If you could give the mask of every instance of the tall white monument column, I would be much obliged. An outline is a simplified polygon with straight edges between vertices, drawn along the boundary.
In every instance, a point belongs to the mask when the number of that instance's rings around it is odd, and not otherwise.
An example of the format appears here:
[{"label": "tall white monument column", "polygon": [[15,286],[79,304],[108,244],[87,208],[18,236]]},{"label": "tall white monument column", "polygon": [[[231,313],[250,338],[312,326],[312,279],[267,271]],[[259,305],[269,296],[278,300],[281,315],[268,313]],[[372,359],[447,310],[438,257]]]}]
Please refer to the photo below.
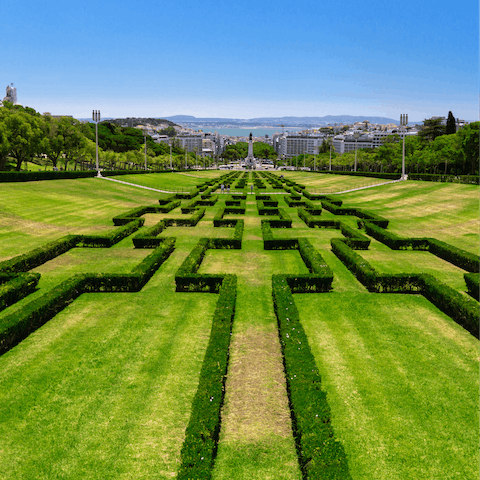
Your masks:
[{"label": "tall white monument column", "polygon": [[253,155],[253,137],[251,132],[249,138],[248,150],[248,154],[246,158],[245,159],[245,164],[248,166],[253,166],[255,163],[255,159]]}]

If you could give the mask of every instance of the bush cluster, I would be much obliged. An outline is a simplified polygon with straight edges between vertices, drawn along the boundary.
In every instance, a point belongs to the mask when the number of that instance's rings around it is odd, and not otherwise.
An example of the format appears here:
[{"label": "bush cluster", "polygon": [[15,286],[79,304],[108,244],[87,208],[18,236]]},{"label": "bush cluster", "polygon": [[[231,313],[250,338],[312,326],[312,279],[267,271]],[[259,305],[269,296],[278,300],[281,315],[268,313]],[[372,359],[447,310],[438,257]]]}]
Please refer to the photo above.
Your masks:
[{"label": "bush cluster", "polygon": [[326,394],[322,389],[321,378],[312,353],[309,346],[308,339],[303,329],[288,281],[283,275],[273,275],[272,282],[274,307],[277,319],[285,370],[293,430],[302,473],[304,478],[313,478],[350,479],[346,455],[341,443],[336,440],[331,423],[331,412],[327,400]]}]

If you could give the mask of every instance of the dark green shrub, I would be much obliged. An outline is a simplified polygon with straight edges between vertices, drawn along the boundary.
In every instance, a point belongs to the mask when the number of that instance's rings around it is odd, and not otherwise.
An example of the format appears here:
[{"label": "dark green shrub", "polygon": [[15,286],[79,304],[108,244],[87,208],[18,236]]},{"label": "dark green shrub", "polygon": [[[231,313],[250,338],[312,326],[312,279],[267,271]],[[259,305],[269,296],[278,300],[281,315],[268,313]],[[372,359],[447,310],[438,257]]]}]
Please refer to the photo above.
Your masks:
[{"label": "dark green shrub", "polygon": [[221,409],[223,405],[225,390],[225,382],[227,373],[231,332],[235,309],[236,295],[236,275],[226,275],[219,290],[219,297],[213,319],[210,337],[200,374],[199,383],[192,405],[192,410],[181,451],[181,464],[176,478],[180,480],[199,479],[211,479],[219,436],[221,417]]},{"label": "dark green shrub", "polygon": [[480,288],[479,283],[480,275],[477,273],[465,273],[464,277],[469,295],[470,295],[478,301],[479,299],[479,293]]},{"label": "dark green shrub", "polygon": [[304,478],[318,479],[325,478],[338,479],[351,479],[348,468],[347,458],[342,445],[336,440],[331,423],[331,415],[325,392],[322,390],[321,377],[310,349],[307,337],[300,322],[299,315],[287,279],[280,275],[273,275],[272,280],[274,307],[277,318],[281,345],[284,363],[294,435],[301,469]]},{"label": "dark green shrub", "polygon": [[102,235],[79,235],[80,240],[79,245],[85,247],[90,247],[109,248],[139,229],[144,223],[144,218],[137,218],[122,226]]},{"label": "dark green shrub", "polygon": [[10,276],[7,281],[0,283],[0,311],[15,303],[21,299],[27,296],[35,290],[41,275],[37,273],[21,273],[14,276]]}]

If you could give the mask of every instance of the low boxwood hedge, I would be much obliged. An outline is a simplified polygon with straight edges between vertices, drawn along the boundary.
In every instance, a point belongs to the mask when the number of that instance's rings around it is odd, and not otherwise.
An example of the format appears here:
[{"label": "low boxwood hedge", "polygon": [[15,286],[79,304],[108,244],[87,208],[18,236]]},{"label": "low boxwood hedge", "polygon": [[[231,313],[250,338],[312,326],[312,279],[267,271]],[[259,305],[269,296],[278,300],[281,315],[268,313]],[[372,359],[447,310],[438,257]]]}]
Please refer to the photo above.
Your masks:
[{"label": "low boxwood hedge", "polygon": [[4,353],[10,349],[52,318],[80,295],[85,292],[111,292],[138,291],[150,279],[153,274],[171,253],[174,249],[175,239],[164,239],[161,245],[157,247],[154,251],[135,267],[130,274],[78,274],[71,277],[50,291],[29,303],[17,311],[0,319],[0,354]]},{"label": "low boxwood hedge", "polygon": [[221,417],[221,410],[224,402],[225,386],[228,364],[231,333],[235,310],[236,294],[236,275],[226,275],[223,280],[219,292],[219,296],[213,318],[211,333],[201,370],[198,387],[192,405],[192,409],[181,451],[181,463],[176,478],[180,480],[201,479],[210,479],[212,475],[219,437]]},{"label": "low boxwood hedge", "polygon": [[38,273],[21,273],[14,275],[8,275],[8,280],[4,275],[0,284],[0,311],[15,303],[23,298],[27,296],[35,290],[41,275]]},{"label": "low boxwood hedge", "polygon": [[308,339],[301,324],[298,312],[287,279],[281,275],[272,275],[272,288],[274,307],[277,318],[280,340],[284,363],[294,436],[303,478],[316,479],[327,479],[347,480],[351,479],[348,467],[347,458],[342,444],[336,440],[331,422],[331,413],[326,394],[322,389],[322,381],[312,353],[309,346]]},{"label": "low boxwood hedge", "polygon": [[479,338],[479,306],[478,302],[458,292],[430,275],[424,274],[378,274],[374,268],[351,248],[341,239],[332,239],[331,243],[333,252],[369,291],[380,293],[417,293],[421,294],[442,311],[477,338]]},{"label": "low boxwood hedge", "polygon": [[479,283],[480,275],[477,273],[467,273],[463,275],[466,283],[468,294],[470,295],[478,301],[479,299],[480,287]]},{"label": "low boxwood hedge", "polygon": [[122,226],[102,235],[79,235],[79,242],[78,246],[84,247],[88,247],[109,248],[138,230],[144,223],[144,218],[137,218]]}]

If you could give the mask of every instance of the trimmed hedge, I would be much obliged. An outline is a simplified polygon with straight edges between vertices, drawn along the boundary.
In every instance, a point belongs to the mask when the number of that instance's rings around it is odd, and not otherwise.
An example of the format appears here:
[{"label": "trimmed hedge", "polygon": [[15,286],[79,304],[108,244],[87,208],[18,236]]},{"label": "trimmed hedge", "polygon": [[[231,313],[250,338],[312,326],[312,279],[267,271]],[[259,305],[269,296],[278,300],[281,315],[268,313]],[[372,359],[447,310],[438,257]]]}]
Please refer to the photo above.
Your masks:
[{"label": "trimmed hedge", "polygon": [[477,338],[479,338],[479,304],[474,300],[458,292],[430,275],[424,274],[396,274],[392,275],[378,274],[372,266],[340,239],[332,239],[331,243],[333,252],[369,291],[381,293],[417,293],[421,294],[442,311]]},{"label": "trimmed hedge", "polygon": [[6,261],[0,262],[0,272],[25,272],[37,267],[48,261],[53,259],[75,247],[80,240],[81,236],[77,235],[67,235],[57,240],[44,245],[33,250],[25,254],[20,255]]},{"label": "trimmed hedge", "polygon": [[425,250],[463,269],[474,273],[479,271],[479,257],[476,255],[448,244],[439,240],[432,238],[409,238],[400,237],[393,233],[369,222],[365,222],[365,229],[367,233],[392,249],[397,250]]},{"label": "trimmed hedge", "polygon": [[8,171],[0,172],[0,182],[21,182],[36,181],[49,180],[70,179],[94,177],[98,175],[96,170],[94,171],[44,171],[28,172]]},{"label": "trimmed hedge", "polygon": [[161,232],[167,228],[168,224],[167,220],[164,219],[159,222],[153,226],[145,230],[134,237],[133,241],[135,248],[153,248],[159,245],[163,240],[163,238],[159,238],[157,237]]},{"label": "trimmed hedge", "polygon": [[480,184],[480,177],[477,175],[454,175],[430,174],[408,173],[408,179],[411,180],[432,181],[437,182],[447,182],[467,184]]},{"label": "trimmed hedge", "polygon": [[209,238],[201,238],[197,244],[178,269],[175,275],[176,291],[181,292],[218,292],[223,281],[224,275],[211,275],[205,274],[201,275],[196,273],[200,266],[207,251],[210,247],[211,243]]},{"label": "trimmed hedge", "polygon": [[101,236],[99,235],[79,235],[79,246],[88,247],[109,248],[138,230],[144,223],[144,218],[139,218],[133,220],[128,223]]},{"label": "trimmed hedge", "polygon": [[24,306],[16,312],[6,316],[0,322],[0,354],[4,353],[16,345],[34,331],[44,324],[67,306],[80,295],[85,292],[112,292],[139,291],[171,253],[174,249],[175,239],[165,239],[163,243],[158,247],[128,274],[81,274],[75,275],[48,292]]},{"label": "trimmed hedge", "polygon": [[480,296],[480,284],[479,286],[480,275],[477,273],[465,273],[464,276],[468,292],[468,294],[474,298],[478,301]]},{"label": "trimmed hedge", "polygon": [[193,192],[188,192],[176,193],[175,196],[176,199],[191,199],[197,196],[200,192],[201,191],[197,188],[192,191]]},{"label": "trimmed hedge", "polygon": [[273,275],[272,281],[274,308],[277,318],[281,346],[284,362],[293,429],[301,471],[304,478],[350,480],[347,458],[342,444],[336,440],[331,422],[331,412],[327,400],[326,392],[322,391],[321,378],[312,353],[309,346],[308,339],[301,324],[296,306],[287,279],[280,275]]},{"label": "trimmed hedge", "polygon": [[211,333],[200,374],[199,383],[192,405],[192,409],[181,451],[181,464],[176,478],[180,480],[199,479],[210,479],[212,475],[219,437],[221,417],[221,410],[224,402],[225,386],[229,356],[229,350],[232,327],[235,312],[236,292],[236,275],[225,275],[219,291],[219,296],[213,318]]},{"label": "trimmed hedge", "polygon": [[40,278],[40,273],[21,273],[14,276],[8,274],[7,278],[3,275],[0,284],[0,311],[15,303],[35,291],[37,285]]},{"label": "trimmed hedge", "polygon": [[296,249],[298,246],[298,241],[296,238],[290,239],[274,239],[270,224],[271,220],[262,220],[261,222],[262,236],[265,250],[277,250]]}]

